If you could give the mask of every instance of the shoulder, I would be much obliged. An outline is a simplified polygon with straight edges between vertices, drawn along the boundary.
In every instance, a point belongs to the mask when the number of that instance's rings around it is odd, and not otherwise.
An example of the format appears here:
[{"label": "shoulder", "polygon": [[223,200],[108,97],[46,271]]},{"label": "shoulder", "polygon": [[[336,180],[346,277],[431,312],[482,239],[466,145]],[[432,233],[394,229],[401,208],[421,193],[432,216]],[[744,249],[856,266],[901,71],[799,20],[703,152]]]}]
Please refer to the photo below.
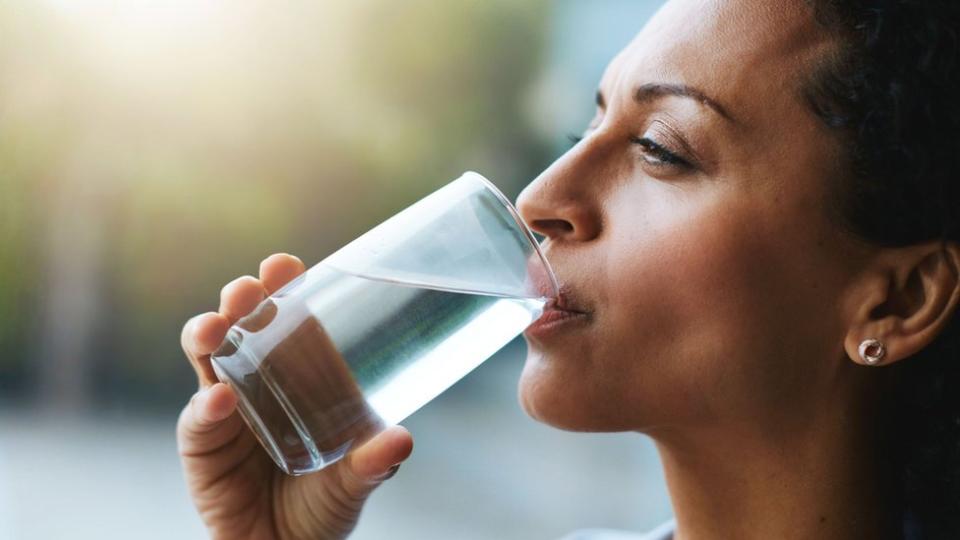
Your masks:
[{"label": "shoulder", "polygon": [[675,522],[671,520],[644,534],[619,531],[608,529],[584,529],[573,532],[559,540],[672,540],[675,527]]}]

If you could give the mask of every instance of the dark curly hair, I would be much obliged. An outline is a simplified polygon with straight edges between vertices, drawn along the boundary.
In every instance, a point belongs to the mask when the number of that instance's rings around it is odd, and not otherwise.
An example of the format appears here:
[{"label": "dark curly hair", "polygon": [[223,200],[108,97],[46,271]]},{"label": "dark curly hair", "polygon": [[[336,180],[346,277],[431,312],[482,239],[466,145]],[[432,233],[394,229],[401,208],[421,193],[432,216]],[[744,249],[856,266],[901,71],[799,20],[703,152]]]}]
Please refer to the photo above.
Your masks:
[{"label": "dark curly hair", "polygon": [[[839,184],[841,191],[839,213],[848,229],[867,241],[881,246],[902,246],[929,241],[960,242],[960,40],[960,0],[806,0],[814,7],[817,20],[837,38],[838,47],[815,71],[804,91],[808,103],[827,126],[837,131],[846,148],[849,178]],[[884,457],[892,472],[890,489],[896,508],[903,512],[904,536],[911,539],[960,539],[960,318],[954,314],[950,323],[931,345],[909,360],[884,368],[890,379],[881,410]]]}]

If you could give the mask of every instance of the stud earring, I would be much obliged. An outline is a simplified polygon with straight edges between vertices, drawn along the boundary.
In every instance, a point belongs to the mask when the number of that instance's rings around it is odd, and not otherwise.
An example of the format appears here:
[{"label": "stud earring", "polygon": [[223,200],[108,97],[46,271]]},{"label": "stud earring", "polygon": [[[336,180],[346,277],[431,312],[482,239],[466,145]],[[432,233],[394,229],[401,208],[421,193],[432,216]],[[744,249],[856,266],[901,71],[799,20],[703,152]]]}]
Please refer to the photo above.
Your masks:
[{"label": "stud earring", "polygon": [[858,351],[862,361],[871,366],[876,365],[883,359],[886,353],[885,346],[879,340],[873,339],[865,339],[860,345]]}]

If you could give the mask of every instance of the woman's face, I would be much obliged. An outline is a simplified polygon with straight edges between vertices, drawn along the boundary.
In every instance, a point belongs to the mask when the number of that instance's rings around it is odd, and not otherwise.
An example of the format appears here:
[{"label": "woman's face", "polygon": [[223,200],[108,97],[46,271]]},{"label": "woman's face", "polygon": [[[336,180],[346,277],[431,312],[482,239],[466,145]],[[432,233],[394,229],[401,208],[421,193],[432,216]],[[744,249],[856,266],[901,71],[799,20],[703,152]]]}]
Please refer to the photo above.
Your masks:
[{"label": "woman's face", "polygon": [[565,289],[568,307],[589,313],[528,334],[529,354],[520,383],[520,400],[530,415],[564,429],[664,431],[678,427],[748,425],[780,430],[817,406],[817,397],[840,387],[840,372],[850,366],[843,349],[845,330],[838,300],[865,259],[866,249],[841,231],[828,210],[839,165],[837,142],[803,101],[802,84],[833,45],[802,1],[672,0],[610,64],[599,85],[598,110],[583,139],[526,188],[517,202],[522,215],[534,229],[548,237],[544,249]]}]

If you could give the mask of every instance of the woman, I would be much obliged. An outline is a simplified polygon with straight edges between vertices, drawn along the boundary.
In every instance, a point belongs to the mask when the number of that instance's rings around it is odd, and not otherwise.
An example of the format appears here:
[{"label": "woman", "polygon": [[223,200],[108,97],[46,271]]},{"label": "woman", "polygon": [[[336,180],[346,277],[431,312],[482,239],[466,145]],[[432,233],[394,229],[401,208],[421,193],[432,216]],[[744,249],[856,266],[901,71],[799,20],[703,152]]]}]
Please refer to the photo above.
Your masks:
[{"label": "woman", "polygon": [[[653,437],[661,456],[676,517],[674,538],[960,538],[960,401],[951,385],[960,381],[956,308],[960,297],[960,241],[958,173],[960,110],[956,102],[959,9],[949,2],[896,1],[674,0],[665,5],[626,49],[613,60],[599,84],[596,115],[580,141],[521,193],[517,207],[531,227],[546,236],[545,249],[563,285],[562,321],[526,334],[530,350],[520,383],[520,401],[532,417],[563,429],[585,431],[637,431]],[[184,328],[183,345],[200,377],[201,390],[182,413],[177,433],[191,491],[204,520],[215,538],[341,538],[351,530],[365,498],[411,451],[412,439],[401,427],[386,431],[340,463],[315,475],[292,479],[279,473],[240,422],[231,390],[215,381],[207,359],[231,323],[304,268],[293,256],[275,255],[262,263],[259,278],[243,277],[224,287],[219,312],[197,316]]]}]

